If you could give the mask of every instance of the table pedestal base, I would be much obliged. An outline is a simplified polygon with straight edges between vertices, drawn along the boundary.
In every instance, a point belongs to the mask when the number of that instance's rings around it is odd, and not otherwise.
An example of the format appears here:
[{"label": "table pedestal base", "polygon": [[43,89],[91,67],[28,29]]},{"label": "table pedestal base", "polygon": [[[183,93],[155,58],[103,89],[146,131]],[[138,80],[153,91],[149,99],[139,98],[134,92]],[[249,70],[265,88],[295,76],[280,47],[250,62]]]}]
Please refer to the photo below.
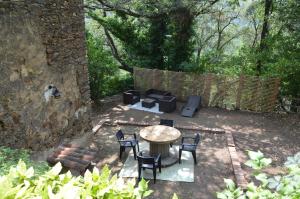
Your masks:
[{"label": "table pedestal base", "polygon": [[169,144],[162,144],[150,143],[150,155],[155,155],[160,153],[162,158],[168,157],[169,155],[169,151],[170,147]]},{"label": "table pedestal base", "polygon": [[178,151],[175,146],[171,147],[170,148],[169,144],[156,144],[150,143],[150,155],[155,155],[159,153],[161,154],[161,159],[162,167],[167,167],[172,165],[178,162]]},{"label": "table pedestal base", "polygon": [[170,147],[169,156],[161,159],[161,161],[162,167],[166,167],[171,166],[177,163],[178,161],[178,152],[173,146],[171,149]]}]

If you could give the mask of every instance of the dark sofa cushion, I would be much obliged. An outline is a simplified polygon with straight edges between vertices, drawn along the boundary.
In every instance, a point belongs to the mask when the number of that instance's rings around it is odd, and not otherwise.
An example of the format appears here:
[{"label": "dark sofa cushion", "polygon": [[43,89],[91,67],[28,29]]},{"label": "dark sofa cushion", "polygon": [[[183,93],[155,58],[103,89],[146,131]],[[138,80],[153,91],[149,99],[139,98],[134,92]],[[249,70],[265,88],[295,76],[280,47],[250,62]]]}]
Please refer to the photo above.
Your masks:
[{"label": "dark sofa cushion", "polygon": [[163,95],[155,94],[149,94],[148,97],[156,99],[163,99],[164,96]]},{"label": "dark sofa cushion", "polygon": [[157,101],[158,102],[161,98],[162,100],[164,96],[168,96],[172,94],[171,93],[166,91],[163,91],[154,89],[150,89],[146,91],[146,97],[156,99]]}]

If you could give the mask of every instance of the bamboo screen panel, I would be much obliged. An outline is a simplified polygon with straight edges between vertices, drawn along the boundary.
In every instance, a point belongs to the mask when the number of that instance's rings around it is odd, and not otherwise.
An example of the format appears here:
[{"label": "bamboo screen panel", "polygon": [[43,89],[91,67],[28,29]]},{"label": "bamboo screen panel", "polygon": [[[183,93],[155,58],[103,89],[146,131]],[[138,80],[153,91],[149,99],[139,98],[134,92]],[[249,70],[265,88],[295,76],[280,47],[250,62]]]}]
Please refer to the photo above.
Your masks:
[{"label": "bamboo screen panel", "polygon": [[145,91],[151,88],[167,91],[171,92],[180,101],[186,101],[187,97],[191,95],[197,95],[202,96],[202,106],[219,107],[233,110],[234,109],[249,110],[259,112],[269,112],[275,109],[280,83],[280,78],[265,78],[253,76],[231,76],[208,74],[199,74],[180,72],[158,70],[154,69],[134,68],[134,81],[135,89]]}]

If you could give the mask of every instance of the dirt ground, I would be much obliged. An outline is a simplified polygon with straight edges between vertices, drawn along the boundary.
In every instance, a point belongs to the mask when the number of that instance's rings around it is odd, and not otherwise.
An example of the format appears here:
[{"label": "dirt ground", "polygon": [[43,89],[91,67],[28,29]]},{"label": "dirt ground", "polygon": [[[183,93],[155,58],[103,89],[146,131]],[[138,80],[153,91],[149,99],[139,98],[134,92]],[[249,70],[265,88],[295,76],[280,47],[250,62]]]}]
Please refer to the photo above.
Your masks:
[{"label": "dirt ground", "polygon": [[[267,156],[274,160],[272,164],[274,168],[267,171],[270,173],[278,173],[281,171],[280,167],[288,156],[290,156],[300,151],[300,115],[294,115],[262,114],[239,111],[228,111],[223,109],[213,108],[203,108],[192,118],[180,117],[180,109],[182,104],[178,103],[177,110],[171,114],[166,113],[161,115],[129,109],[121,103],[121,98],[119,95],[103,100],[101,106],[94,106],[92,116],[93,122],[93,126],[102,121],[107,120],[114,121],[119,120],[139,122],[147,122],[153,124],[158,124],[160,119],[174,119],[177,125],[188,126],[218,128],[224,129],[232,132],[240,160],[243,164],[247,159],[247,150],[260,150]],[[224,187],[223,178],[234,178],[230,157],[227,148],[225,135],[200,132],[202,136],[202,140],[200,145],[197,150],[197,155],[198,163],[194,168],[195,179],[195,183],[176,182],[172,182],[157,180],[156,185],[150,180],[149,185],[154,192],[149,198],[162,199],[167,199],[171,198],[173,193],[177,193],[181,199],[206,199],[215,198],[216,192],[221,191]],[[91,136],[85,136],[78,138],[75,142],[99,149],[97,166],[100,168],[106,164],[111,168],[113,173],[116,174],[120,171],[127,157],[128,151],[124,152],[121,161],[119,158],[119,147],[115,137],[115,133],[118,129],[122,129],[123,131],[138,134],[141,128],[140,127],[120,125],[115,126],[103,125],[97,133]],[[246,173],[246,177],[249,181],[251,170],[242,164],[242,166]],[[181,133],[188,136],[196,132],[186,130]],[[47,153],[39,154],[39,159],[45,158]]]},{"label": "dirt ground", "polygon": [[[289,115],[267,114],[238,111],[228,111],[223,109],[213,108],[203,108],[192,118],[180,117],[180,109],[182,104],[178,103],[177,111],[171,114],[166,113],[161,115],[129,109],[122,104],[119,96],[115,96],[115,99],[104,102],[102,106],[94,108],[93,121],[94,126],[100,121],[109,119],[113,121],[120,120],[139,122],[147,122],[158,125],[160,118],[175,120],[176,124],[186,126],[217,128],[221,128],[227,130],[232,131],[241,162],[244,163],[247,159],[247,150],[261,150],[266,156],[273,159],[272,166],[276,169],[270,169],[268,173],[276,173],[280,172],[280,167],[286,159],[287,156],[291,156],[300,150],[300,115]],[[224,135],[219,135],[206,133],[202,133],[203,139],[200,146],[197,151],[198,163],[195,167],[195,183],[157,181],[155,185],[150,180],[150,188],[155,191],[150,198],[171,198],[172,193],[177,193],[180,198],[204,198],[215,198],[215,193],[222,190],[224,187],[223,178],[234,178],[229,155],[226,145],[226,140]],[[112,169],[114,173],[118,173],[127,157],[125,154],[121,160],[117,159],[119,150],[114,134],[119,128],[127,132],[134,132],[138,134],[140,128],[131,126],[103,126],[96,134],[91,144],[101,149],[98,165],[100,167],[107,163]],[[250,170],[242,164],[243,169],[245,170],[247,179],[250,179]],[[182,131],[183,135],[192,134],[196,132],[190,131]]]},{"label": "dirt ground", "polygon": [[[233,174],[229,155],[226,146],[225,135],[202,134],[203,139],[197,151],[197,157],[198,163],[195,167],[195,183],[171,182],[157,180],[156,184],[153,184],[153,181],[149,181],[150,189],[155,190],[151,198],[171,198],[170,194],[175,192],[182,198],[214,198],[214,193],[223,188],[223,178],[233,178]],[[108,164],[113,171],[113,173],[118,173],[122,167],[127,158],[128,150],[123,155],[121,161],[119,158],[119,146],[116,142],[115,133],[120,127],[124,132],[137,133],[138,135],[140,128],[129,126],[117,126],[115,127],[104,127],[94,136],[94,140],[92,142],[97,148],[101,148],[101,154],[99,154],[99,161],[97,165],[100,169],[103,165]],[[184,134],[189,134],[194,132],[181,132]]]}]

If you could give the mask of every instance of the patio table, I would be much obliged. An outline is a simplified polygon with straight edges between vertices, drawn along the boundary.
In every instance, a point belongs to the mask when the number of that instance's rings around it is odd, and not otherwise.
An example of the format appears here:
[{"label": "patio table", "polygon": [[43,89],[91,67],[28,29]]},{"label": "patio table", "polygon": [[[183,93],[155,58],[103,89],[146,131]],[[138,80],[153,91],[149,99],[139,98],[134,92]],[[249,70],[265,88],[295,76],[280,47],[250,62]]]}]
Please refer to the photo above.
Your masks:
[{"label": "patio table", "polygon": [[169,166],[177,162],[178,158],[177,152],[174,147],[170,148],[170,143],[174,142],[181,137],[181,132],[177,129],[172,127],[161,125],[153,125],[155,126],[150,126],[143,128],[140,132],[140,136],[145,140],[149,142],[150,148],[150,155],[154,155],[160,153],[162,158],[162,166]]}]

